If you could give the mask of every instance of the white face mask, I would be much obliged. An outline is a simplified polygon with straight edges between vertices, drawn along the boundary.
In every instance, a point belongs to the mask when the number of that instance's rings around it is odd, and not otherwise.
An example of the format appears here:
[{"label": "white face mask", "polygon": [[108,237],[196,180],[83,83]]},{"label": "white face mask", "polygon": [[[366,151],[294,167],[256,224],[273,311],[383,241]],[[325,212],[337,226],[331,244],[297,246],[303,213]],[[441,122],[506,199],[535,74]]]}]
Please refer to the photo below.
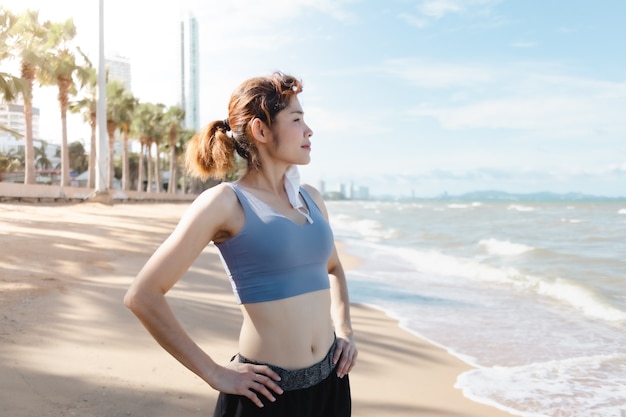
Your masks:
[{"label": "white face mask", "polygon": [[306,217],[308,222],[312,225],[313,221],[309,214],[306,212],[303,204],[299,196],[300,182],[300,177],[298,167],[295,165],[291,165],[287,170],[285,174],[285,182],[284,186],[290,202],[293,208],[297,210]]}]

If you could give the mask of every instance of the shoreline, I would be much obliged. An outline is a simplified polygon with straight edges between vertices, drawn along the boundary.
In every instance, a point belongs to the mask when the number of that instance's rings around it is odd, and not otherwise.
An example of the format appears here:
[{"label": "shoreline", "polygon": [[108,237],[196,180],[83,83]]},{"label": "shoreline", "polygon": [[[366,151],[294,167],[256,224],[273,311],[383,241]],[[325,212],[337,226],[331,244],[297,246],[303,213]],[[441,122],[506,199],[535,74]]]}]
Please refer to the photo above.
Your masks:
[{"label": "shoreline", "polygon": [[[38,415],[62,416],[74,413],[82,416],[207,415],[212,409],[218,394],[161,349],[121,303],[124,292],[144,262],[173,229],[188,205],[179,203],[107,204],[91,203],[42,205],[19,203],[0,203],[0,239],[3,249],[0,265],[0,317],[3,322],[0,341],[0,414],[15,417]],[[374,306],[352,303],[352,317],[359,354],[357,365],[350,375],[353,399],[353,415],[362,417],[432,415],[478,417],[512,416],[507,412],[469,400],[454,385],[458,375],[472,368],[443,349],[402,328],[399,322]],[[237,348],[240,314],[215,248],[209,245],[183,279],[168,294],[168,299],[190,334],[217,362],[227,362]],[[342,251],[342,244],[337,242],[344,269],[355,268],[360,259]]]}]

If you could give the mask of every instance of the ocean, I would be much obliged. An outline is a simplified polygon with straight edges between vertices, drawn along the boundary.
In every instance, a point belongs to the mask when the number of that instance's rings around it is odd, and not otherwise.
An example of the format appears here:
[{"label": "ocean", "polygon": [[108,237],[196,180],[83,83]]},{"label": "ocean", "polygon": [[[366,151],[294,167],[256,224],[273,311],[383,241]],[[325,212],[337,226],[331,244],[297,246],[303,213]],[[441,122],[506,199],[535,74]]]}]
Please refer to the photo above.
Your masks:
[{"label": "ocean", "polygon": [[342,242],[343,251],[362,258],[362,264],[347,273],[351,301],[377,307],[398,320],[403,328],[441,347],[475,368],[458,377],[456,385],[468,398],[526,417],[626,417],[626,202],[489,202],[455,203],[444,201],[413,202],[329,201],[327,205],[336,239]]}]

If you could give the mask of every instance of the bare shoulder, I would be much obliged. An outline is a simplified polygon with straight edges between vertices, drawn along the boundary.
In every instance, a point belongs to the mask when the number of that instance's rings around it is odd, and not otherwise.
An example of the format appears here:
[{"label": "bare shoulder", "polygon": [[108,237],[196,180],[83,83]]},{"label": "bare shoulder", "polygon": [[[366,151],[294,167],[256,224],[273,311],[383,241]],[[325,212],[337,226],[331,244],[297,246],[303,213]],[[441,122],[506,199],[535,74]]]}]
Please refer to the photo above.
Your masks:
[{"label": "bare shoulder", "polygon": [[236,230],[242,221],[243,214],[236,195],[232,188],[227,183],[221,183],[201,193],[193,202],[181,220],[181,225],[188,230],[191,228],[204,231],[210,235],[212,239],[222,239]]},{"label": "bare shoulder", "polygon": [[301,186],[305,189],[317,205],[322,211],[326,216],[326,209],[322,194],[314,187],[309,184],[302,184]]},{"label": "bare shoulder", "polygon": [[301,185],[316,202],[323,202],[323,197],[322,195],[316,188],[309,184],[301,184]]},{"label": "bare shoulder", "polygon": [[238,200],[234,191],[227,183],[221,183],[204,191],[197,197],[192,206],[197,206],[197,209],[202,210],[210,209],[209,210],[219,209],[217,210],[232,208],[238,204]]}]

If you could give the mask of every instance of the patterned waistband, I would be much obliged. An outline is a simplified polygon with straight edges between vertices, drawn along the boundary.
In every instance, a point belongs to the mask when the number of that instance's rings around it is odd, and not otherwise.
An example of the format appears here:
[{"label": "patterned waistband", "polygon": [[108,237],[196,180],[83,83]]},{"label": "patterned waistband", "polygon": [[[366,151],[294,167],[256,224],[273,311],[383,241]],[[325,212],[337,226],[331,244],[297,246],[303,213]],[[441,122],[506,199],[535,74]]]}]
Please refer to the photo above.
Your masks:
[{"label": "patterned waistband", "polygon": [[331,373],[334,367],[332,360],[336,346],[336,338],[326,356],[319,362],[307,368],[295,370],[289,370],[273,365],[248,359],[239,354],[236,357],[240,363],[249,363],[257,365],[266,365],[276,372],[282,378],[277,384],[285,391],[290,391],[307,388],[315,385],[326,379]]}]

